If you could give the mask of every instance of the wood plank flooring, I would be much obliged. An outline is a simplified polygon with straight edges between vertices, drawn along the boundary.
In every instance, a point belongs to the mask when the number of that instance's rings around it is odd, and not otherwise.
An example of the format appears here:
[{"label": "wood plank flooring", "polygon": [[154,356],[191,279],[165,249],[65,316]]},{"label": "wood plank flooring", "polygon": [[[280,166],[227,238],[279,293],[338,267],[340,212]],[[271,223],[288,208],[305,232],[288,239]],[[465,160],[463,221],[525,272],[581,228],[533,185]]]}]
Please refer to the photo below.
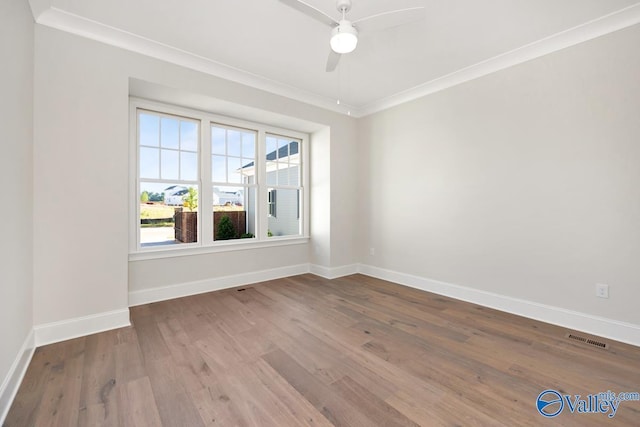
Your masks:
[{"label": "wood plank flooring", "polygon": [[131,308],[132,327],[106,332],[38,348],[4,426],[418,426],[517,426],[540,425],[587,426],[640,426],[640,402],[622,402],[612,421],[602,414],[571,414],[567,409],[550,421],[536,412],[535,399],[545,388],[582,396],[607,391],[640,392],[640,348],[610,341],[607,350],[568,340],[561,328],[359,275],[329,281],[312,275],[304,275],[254,285]]}]

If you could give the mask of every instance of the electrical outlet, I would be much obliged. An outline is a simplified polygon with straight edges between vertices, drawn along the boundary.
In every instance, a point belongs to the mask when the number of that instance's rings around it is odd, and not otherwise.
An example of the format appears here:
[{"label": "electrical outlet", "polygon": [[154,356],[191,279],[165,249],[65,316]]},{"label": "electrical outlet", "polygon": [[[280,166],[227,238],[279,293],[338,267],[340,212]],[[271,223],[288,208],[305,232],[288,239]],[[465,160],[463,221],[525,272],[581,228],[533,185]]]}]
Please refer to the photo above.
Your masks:
[{"label": "electrical outlet", "polygon": [[602,298],[609,298],[609,285],[605,284],[596,284],[596,296]]},{"label": "electrical outlet", "polygon": [[371,247],[370,246],[369,251],[371,256],[375,256],[375,248]]}]

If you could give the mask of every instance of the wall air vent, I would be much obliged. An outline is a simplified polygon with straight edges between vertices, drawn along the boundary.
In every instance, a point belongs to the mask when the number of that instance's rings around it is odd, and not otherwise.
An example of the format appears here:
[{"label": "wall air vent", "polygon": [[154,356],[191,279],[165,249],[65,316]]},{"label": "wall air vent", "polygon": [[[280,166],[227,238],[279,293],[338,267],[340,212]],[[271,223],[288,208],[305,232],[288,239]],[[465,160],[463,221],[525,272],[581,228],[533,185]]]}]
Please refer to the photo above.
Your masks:
[{"label": "wall air vent", "polygon": [[608,344],[598,340],[578,335],[574,333],[568,333],[564,336],[567,338],[576,341],[595,347],[604,349],[608,349]]}]

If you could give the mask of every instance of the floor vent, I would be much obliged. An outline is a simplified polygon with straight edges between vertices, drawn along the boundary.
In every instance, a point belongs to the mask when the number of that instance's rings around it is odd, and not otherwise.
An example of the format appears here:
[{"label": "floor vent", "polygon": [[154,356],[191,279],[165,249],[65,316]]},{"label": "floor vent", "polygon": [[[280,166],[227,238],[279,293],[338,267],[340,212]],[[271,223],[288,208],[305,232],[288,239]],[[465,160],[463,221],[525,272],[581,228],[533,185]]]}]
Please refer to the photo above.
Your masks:
[{"label": "floor vent", "polygon": [[600,341],[589,338],[574,334],[575,333],[567,333],[566,338],[584,343],[595,347],[604,349],[608,349],[608,344]]}]

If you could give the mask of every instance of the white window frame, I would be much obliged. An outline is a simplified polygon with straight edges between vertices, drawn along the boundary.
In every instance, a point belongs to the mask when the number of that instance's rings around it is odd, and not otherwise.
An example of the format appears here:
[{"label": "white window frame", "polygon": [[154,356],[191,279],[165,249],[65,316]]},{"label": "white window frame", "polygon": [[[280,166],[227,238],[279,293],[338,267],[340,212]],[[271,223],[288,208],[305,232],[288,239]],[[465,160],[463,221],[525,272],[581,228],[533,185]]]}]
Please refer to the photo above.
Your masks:
[{"label": "white window frame", "polygon": [[[129,201],[135,205],[130,207],[129,260],[138,260],[180,256],[212,252],[217,252],[306,243],[309,239],[309,157],[309,135],[301,132],[235,118],[221,116],[211,113],[139,98],[130,97],[130,180]],[[146,110],[157,113],[182,117],[191,120],[199,121],[200,136],[198,150],[199,168],[198,185],[199,189],[198,242],[161,246],[142,247],[140,243],[140,214],[139,191],[140,185],[138,127],[138,110]],[[213,195],[210,190],[214,185],[211,175],[211,125],[220,125],[257,131],[257,140],[255,156],[255,165],[257,173],[256,237],[252,239],[213,240]],[[300,141],[301,177],[301,199],[298,207],[302,213],[301,218],[301,234],[292,236],[267,236],[268,204],[268,191],[271,187],[266,184],[266,146],[265,142],[267,134],[275,134],[290,137]]]}]

